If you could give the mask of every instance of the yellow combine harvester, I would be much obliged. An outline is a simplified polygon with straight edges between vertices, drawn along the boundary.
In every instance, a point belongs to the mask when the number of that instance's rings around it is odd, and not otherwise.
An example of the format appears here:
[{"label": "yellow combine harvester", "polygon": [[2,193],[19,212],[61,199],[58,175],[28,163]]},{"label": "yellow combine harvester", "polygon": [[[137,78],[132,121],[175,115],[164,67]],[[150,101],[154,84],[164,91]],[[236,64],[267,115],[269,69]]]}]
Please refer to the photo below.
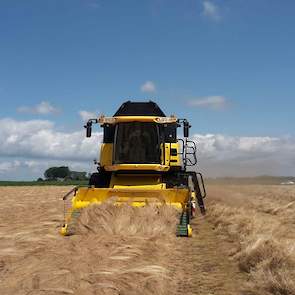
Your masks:
[{"label": "yellow combine harvester", "polygon": [[[178,119],[174,116],[166,117],[157,104],[151,101],[147,102],[133,102],[127,101],[121,105],[113,117],[102,116],[97,119],[90,119],[85,126],[87,137],[91,137],[92,125],[98,123],[103,129],[103,141],[100,152],[100,161],[98,165],[98,172],[92,174],[87,187],[76,187],[63,197],[66,201],[74,192],[74,196],[71,201],[71,206],[61,231],[62,235],[72,235],[75,231],[75,223],[82,209],[92,203],[100,204],[111,198],[116,205],[127,203],[133,206],[139,207],[153,202],[159,206],[165,204],[170,205],[178,209],[180,213],[180,221],[176,229],[177,236],[192,236],[192,231],[189,220],[194,216],[196,204],[200,207],[201,214],[205,214],[204,199],[206,195],[202,175],[194,171],[188,171],[187,167],[197,165],[195,142],[188,140],[190,124],[186,119]],[[177,138],[177,128],[183,126],[183,138]]]}]

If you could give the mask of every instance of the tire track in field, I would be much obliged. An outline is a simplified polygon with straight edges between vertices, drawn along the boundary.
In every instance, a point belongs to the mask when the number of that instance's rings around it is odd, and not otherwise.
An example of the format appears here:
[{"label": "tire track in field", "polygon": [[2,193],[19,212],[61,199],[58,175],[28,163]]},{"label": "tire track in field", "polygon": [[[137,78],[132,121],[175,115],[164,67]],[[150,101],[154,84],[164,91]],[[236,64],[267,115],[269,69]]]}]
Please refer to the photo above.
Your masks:
[{"label": "tire track in field", "polygon": [[205,216],[202,218],[197,218],[192,222],[193,232],[193,237],[189,239],[184,239],[180,240],[183,253],[183,260],[177,262],[178,267],[182,267],[184,275],[183,283],[179,285],[179,294],[198,295],[233,295],[242,294],[242,289],[247,279],[247,276],[239,270],[237,263],[230,258],[230,252],[235,247],[234,242],[228,241],[225,236],[217,235],[212,225]]}]

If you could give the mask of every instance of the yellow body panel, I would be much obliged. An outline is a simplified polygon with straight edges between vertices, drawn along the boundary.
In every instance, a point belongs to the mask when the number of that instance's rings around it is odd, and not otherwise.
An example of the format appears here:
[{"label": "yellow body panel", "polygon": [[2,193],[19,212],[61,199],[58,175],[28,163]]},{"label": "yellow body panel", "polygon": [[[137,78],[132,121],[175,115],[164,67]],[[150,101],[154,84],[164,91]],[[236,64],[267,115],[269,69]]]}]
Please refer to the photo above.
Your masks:
[{"label": "yellow body panel", "polygon": [[165,148],[165,165],[169,166],[170,164],[170,143],[166,143],[164,144]]},{"label": "yellow body panel", "polygon": [[112,160],[113,148],[113,144],[111,143],[103,143],[101,144],[100,155],[100,165],[103,166],[101,167],[108,166],[112,165]]},{"label": "yellow body panel", "polygon": [[154,164],[113,164],[115,165],[106,166],[104,167],[106,171],[112,171],[129,170],[148,171],[168,171],[170,167],[168,165]]},{"label": "yellow body panel", "polygon": [[176,149],[177,151],[177,155],[174,155],[170,154],[170,166],[174,166],[173,167],[177,166],[181,166],[180,151],[180,147],[179,143],[171,143],[170,146],[170,150],[172,149]]},{"label": "yellow body panel", "polygon": [[127,203],[133,206],[138,207],[144,206],[149,203],[160,205],[167,204],[179,209],[185,208],[187,202],[189,197],[189,189],[161,189],[131,188],[122,188],[118,189],[108,188],[79,188],[76,195],[72,200],[72,206],[73,210],[83,208],[87,206],[92,203],[100,204],[113,197],[114,205],[119,205],[123,203]]},{"label": "yellow body panel", "polygon": [[139,188],[152,189],[166,189],[166,184],[161,182],[161,177],[158,175],[148,175],[136,174],[131,176],[129,175],[113,175],[111,179],[110,188],[126,188],[135,189]]},{"label": "yellow body panel", "polygon": [[175,123],[177,122],[177,118],[175,117],[168,117],[148,116],[123,116],[107,117],[103,116],[98,119],[98,122],[102,124],[106,123],[111,124],[115,124],[123,122],[153,122],[161,124],[171,123]]}]

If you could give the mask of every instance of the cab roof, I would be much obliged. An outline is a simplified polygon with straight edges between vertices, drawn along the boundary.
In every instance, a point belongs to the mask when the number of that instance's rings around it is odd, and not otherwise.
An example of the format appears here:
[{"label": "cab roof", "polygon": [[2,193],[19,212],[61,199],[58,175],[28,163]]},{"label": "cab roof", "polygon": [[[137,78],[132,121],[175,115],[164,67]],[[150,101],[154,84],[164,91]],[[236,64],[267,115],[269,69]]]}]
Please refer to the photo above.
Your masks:
[{"label": "cab roof", "polygon": [[137,102],[125,101],[116,112],[113,117],[122,116],[148,116],[167,117],[164,113],[156,103],[152,101],[144,102]]}]

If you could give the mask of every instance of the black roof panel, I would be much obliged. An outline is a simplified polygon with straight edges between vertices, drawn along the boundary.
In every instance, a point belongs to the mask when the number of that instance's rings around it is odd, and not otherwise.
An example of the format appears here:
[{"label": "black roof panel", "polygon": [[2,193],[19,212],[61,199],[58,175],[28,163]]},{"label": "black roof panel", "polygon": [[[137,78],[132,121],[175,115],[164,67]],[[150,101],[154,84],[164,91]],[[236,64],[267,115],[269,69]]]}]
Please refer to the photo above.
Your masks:
[{"label": "black roof panel", "polygon": [[134,102],[128,101],[123,103],[114,115],[115,116],[156,116],[165,117],[164,113],[155,102],[150,101],[146,102]]}]

